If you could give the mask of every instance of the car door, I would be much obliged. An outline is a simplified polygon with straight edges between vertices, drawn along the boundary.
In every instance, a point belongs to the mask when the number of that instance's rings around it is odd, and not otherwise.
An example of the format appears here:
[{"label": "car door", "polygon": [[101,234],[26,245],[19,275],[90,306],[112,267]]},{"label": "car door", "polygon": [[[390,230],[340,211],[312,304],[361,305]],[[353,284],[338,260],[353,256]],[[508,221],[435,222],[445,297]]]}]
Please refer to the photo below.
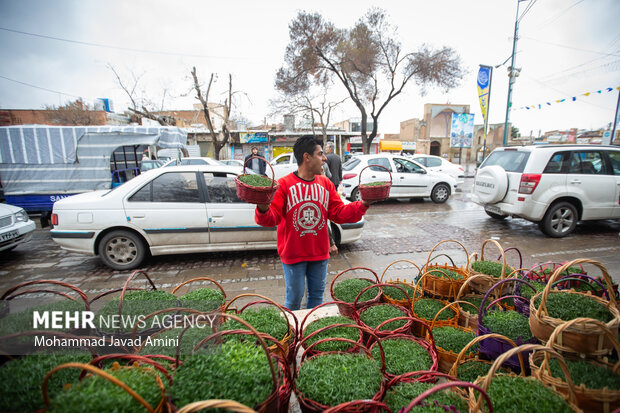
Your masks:
[{"label": "car door", "polygon": [[[297,164],[293,153],[286,153],[288,154],[283,154],[273,159],[271,163],[274,173],[276,180],[284,176],[297,170]],[[267,167],[266,174],[270,177],[271,173],[270,169],[271,168]]]},{"label": "car door", "polygon": [[416,163],[404,158],[394,157],[393,160],[395,167],[395,172],[393,178],[393,189],[396,184],[397,195],[405,197],[421,197],[430,195],[430,189],[429,180],[425,169]]},{"label": "car door", "polygon": [[611,218],[614,208],[618,201],[617,192],[618,194],[617,184],[615,175],[607,172],[606,162],[601,151],[595,150],[585,150],[581,151],[573,151],[570,156],[568,173],[566,182],[568,192],[576,194],[581,200],[583,207],[582,219],[606,219]]},{"label": "car door", "polygon": [[608,171],[613,176],[615,183],[615,192],[611,216],[616,219],[620,218],[620,151],[616,150],[611,150],[607,152],[609,161],[608,165],[609,165]]},{"label": "car door", "polygon": [[209,243],[209,227],[207,219],[207,210],[199,190],[197,177],[195,172],[163,172],[123,201],[127,223],[144,231],[152,248],[181,248],[192,245]]},{"label": "car door", "polygon": [[208,172],[202,174],[207,196],[206,206],[209,225],[210,241],[212,245],[223,244],[241,244],[266,242],[273,243],[276,239],[276,227],[267,228],[257,225],[254,220],[255,206],[244,202],[238,198],[236,192],[235,175],[228,173],[216,173]]}]

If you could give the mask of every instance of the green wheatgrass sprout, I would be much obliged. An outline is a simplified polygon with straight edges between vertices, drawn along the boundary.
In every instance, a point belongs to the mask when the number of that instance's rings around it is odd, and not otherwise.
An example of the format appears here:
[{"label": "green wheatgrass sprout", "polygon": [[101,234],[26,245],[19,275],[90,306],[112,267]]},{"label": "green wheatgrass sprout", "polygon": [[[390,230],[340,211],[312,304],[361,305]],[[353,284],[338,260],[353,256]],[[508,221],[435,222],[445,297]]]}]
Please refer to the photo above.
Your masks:
[{"label": "green wheatgrass sprout", "polygon": [[195,347],[201,340],[212,334],[212,329],[207,325],[199,327],[190,327],[184,332],[182,337],[179,337],[185,328],[176,328],[160,332],[151,336],[153,339],[153,344],[144,346],[140,351],[141,355],[153,354],[160,355],[165,355],[171,357],[175,357],[177,353],[177,345],[172,345],[177,342],[180,347],[179,352],[180,359],[192,354]]},{"label": "green wheatgrass sprout", "polygon": [[[322,339],[327,338],[336,337],[349,339],[355,342],[360,341],[360,330],[353,327],[337,327],[318,334],[306,341],[306,349],[313,343]],[[343,316],[339,315],[320,318],[312,322],[304,329],[303,336],[306,337],[315,331],[330,325],[341,324],[356,324],[353,320]],[[337,341],[329,341],[313,347],[313,349],[320,352],[333,351],[346,351],[353,347],[352,343]]]},{"label": "green wheatgrass sprout", "polygon": [[468,360],[460,364],[457,368],[457,378],[460,380],[473,383],[478,377],[486,376],[492,365],[480,360],[472,360]]},{"label": "green wheatgrass sprout", "polygon": [[[337,300],[352,304],[360,292],[365,288],[374,284],[368,280],[356,278],[353,278],[344,280],[335,285],[334,290],[334,295]],[[378,293],[378,287],[376,288],[371,288],[365,291],[359,299],[358,304],[374,299]]]},{"label": "green wheatgrass sprout", "polygon": [[[41,386],[43,378],[50,370],[59,365],[70,362],[88,363],[92,359],[92,355],[86,352],[68,351],[63,353],[35,354],[27,355],[21,358],[7,361],[0,369],[0,411],[7,412],[30,412],[44,408]],[[48,392],[52,396],[59,392],[66,383],[72,383],[78,380],[80,369],[65,369],[59,371],[52,376],[48,383]]]},{"label": "green wheatgrass sprout", "polygon": [[[597,301],[592,297],[587,295],[564,292],[550,292],[546,302],[546,307],[550,316],[556,318],[566,321],[572,320],[576,318],[583,317],[592,318],[600,321],[606,323],[613,319],[612,313],[601,303]],[[536,309],[540,306],[542,295],[539,295],[535,301]]]},{"label": "green wheatgrass sprout", "polygon": [[[384,400],[392,412],[397,412],[407,406],[414,399],[425,391],[435,386],[436,384],[415,382],[401,382],[389,389],[386,393]],[[433,394],[425,399],[426,405],[415,406],[411,411],[420,412],[445,413],[446,411],[442,406],[455,406],[457,411],[464,412],[468,411],[466,402],[455,393],[448,391]]]},{"label": "green wheatgrass sprout", "polygon": [[179,298],[181,301],[182,307],[190,308],[205,312],[213,311],[221,307],[225,302],[225,298],[223,294],[219,289],[205,288],[201,288],[190,291]]},{"label": "green wheatgrass sprout", "polygon": [[[382,323],[390,319],[398,317],[404,317],[408,315],[403,309],[394,305],[386,304],[378,304],[376,305],[372,305],[360,311],[360,320],[369,327],[373,329],[377,328]],[[407,320],[397,320],[386,324],[381,327],[381,331],[388,331],[395,330],[404,326],[407,322]]]},{"label": "green wheatgrass sprout", "polygon": [[[436,347],[447,351],[451,351],[458,354],[469,342],[476,338],[476,334],[473,332],[467,331],[451,326],[445,326],[433,328],[432,332]],[[477,344],[472,346],[467,354],[471,354],[478,351],[478,347]]]},{"label": "green wheatgrass sprout", "polygon": [[[569,267],[569,268],[563,271],[561,275],[579,274],[583,274],[584,270],[578,267]],[[541,272],[545,275],[549,275],[555,272],[557,270],[555,269],[546,268]]]},{"label": "green wheatgrass sprout", "polygon": [[[414,316],[427,320],[432,320],[442,308],[444,308],[446,304],[440,301],[434,299],[428,298],[423,298],[418,300],[413,304],[413,308]],[[448,320],[454,317],[456,314],[451,308],[447,308],[440,313],[437,320]]]},{"label": "green wheatgrass sprout", "polygon": [[[602,389],[606,388],[612,390],[620,390],[620,375],[615,374],[611,369],[583,360],[568,360],[564,359],[569,369],[570,375],[573,382],[577,387],[582,384],[588,389]],[[550,361],[550,367],[552,376],[560,378],[565,381],[566,380],[557,359],[552,358]]]},{"label": "green wheatgrass sprout", "polygon": [[261,175],[253,174],[242,175],[238,176],[239,181],[240,181],[247,185],[257,187],[271,187],[274,185],[272,179]]},{"label": "green wheatgrass sprout", "polygon": [[[237,315],[247,322],[259,332],[267,334],[279,341],[283,339],[289,331],[289,326],[286,319],[280,310],[274,307],[263,307],[254,309],[250,308]],[[228,319],[222,326],[222,330],[247,330],[246,326],[234,320]],[[269,346],[273,344],[268,342],[267,345]],[[232,337],[228,334],[227,338]]]},{"label": "green wheatgrass sprout", "polygon": [[528,318],[518,312],[511,310],[504,311],[498,310],[492,310],[485,315],[482,321],[483,325],[488,328],[490,332],[503,335],[515,341],[519,339],[525,342],[529,341],[533,336],[530,329]]},{"label": "green wheatgrass sprout", "polygon": [[334,406],[338,404],[355,400],[371,400],[380,390],[383,379],[379,361],[369,358],[362,354],[343,353],[321,355],[308,359],[301,365],[297,382],[297,388],[306,398],[327,406]]},{"label": "green wheatgrass sprout", "polygon": [[522,413],[541,413],[539,412],[566,413],[573,412],[573,410],[563,397],[552,390],[546,387],[539,381],[532,378],[525,378],[517,376],[497,375],[491,381],[488,392],[487,392],[493,404],[494,411],[501,413],[507,412]]},{"label": "green wheatgrass sprout", "polygon": [[[139,324],[138,317],[143,316],[143,317],[160,310],[179,306],[179,301],[177,297],[169,292],[158,290],[140,290],[127,292],[124,297],[122,309],[122,315],[127,319],[133,320],[136,322],[124,323],[120,323],[119,332],[132,332],[134,325]],[[111,324],[109,328],[102,320],[110,320],[118,314],[118,310],[120,297],[117,297],[106,303],[96,316],[96,320],[100,329],[114,329]],[[149,325],[149,320],[146,320],[147,328]],[[166,315],[162,313],[162,318]],[[137,330],[140,331],[140,325]]]},{"label": "green wheatgrass sprout", "polygon": [[[33,313],[38,310],[40,313],[52,311],[68,311],[72,313],[75,311],[81,311],[85,310],[85,304],[82,300],[77,301],[69,299],[63,300],[41,305],[34,306],[26,310],[16,313],[9,314],[2,318],[0,324],[0,337],[11,334],[33,330]],[[63,328],[62,330],[54,329],[56,331],[65,331],[70,330]]]},{"label": "green wheatgrass sprout", "polygon": [[529,300],[536,294],[539,292],[543,291],[546,285],[545,283],[538,281],[528,281],[528,283],[532,285],[536,290],[537,291],[533,291],[528,285],[520,283],[520,287],[519,287],[521,296]]},{"label": "green wheatgrass sprout", "polygon": [[[503,265],[499,262],[490,261],[486,260],[476,261],[472,263],[472,269],[476,272],[492,276],[492,277],[497,278],[501,277]],[[507,265],[505,273],[507,275],[512,274],[513,269]]]},{"label": "green wheatgrass sprout", "polygon": [[[71,385],[71,387],[58,392],[52,397],[48,412],[67,412],[71,413],[90,412],[144,412],[144,407],[127,392],[103,377],[93,374]],[[131,367],[118,369],[110,368],[103,370],[122,381],[138,394],[155,409],[163,396],[156,380],[157,374],[153,369],[147,369]],[[80,374],[80,369],[71,369]]]},{"label": "green wheatgrass sprout", "polygon": [[[384,352],[386,368],[387,372],[394,375],[400,375],[409,372],[429,370],[432,366],[432,359],[426,348],[417,342],[412,340],[402,338],[382,339],[381,344]],[[374,344],[371,351],[372,355],[376,360],[380,360],[380,352],[378,344]]]},{"label": "green wheatgrass sprout", "polygon": [[394,283],[399,287],[400,287],[406,291],[407,295],[400,289],[394,286],[386,286],[382,287],[383,293],[388,297],[394,300],[398,300],[399,301],[407,299],[407,296],[412,300],[415,294],[415,298],[421,297],[423,292],[419,289],[416,295],[415,293],[415,287],[405,283]]},{"label": "green wheatgrass sprout", "polygon": [[176,406],[183,406],[196,401],[215,399],[228,399],[237,401],[247,406],[254,407],[266,400],[272,392],[272,379],[267,357],[263,349],[248,342],[241,342],[230,340],[217,347],[212,347],[207,351],[187,357],[176,371],[170,391],[170,395]]},{"label": "green wheatgrass sprout", "polygon": [[478,309],[479,309],[482,302],[482,297],[463,297],[465,298],[460,298],[459,301],[465,301],[470,303],[473,304],[476,308],[466,304],[459,304],[460,309],[470,314],[474,315],[478,315]]},{"label": "green wheatgrass sprout", "polygon": [[376,182],[372,182],[366,183],[359,185],[362,187],[371,187],[376,186],[389,185],[390,183],[391,182],[383,181],[378,181]]},{"label": "green wheatgrass sprout", "polygon": [[464,276],[452,270],[447,269],[443,268],[431,268],[427,273],[436,277],[437,277],[450,280],[463,280]]}]

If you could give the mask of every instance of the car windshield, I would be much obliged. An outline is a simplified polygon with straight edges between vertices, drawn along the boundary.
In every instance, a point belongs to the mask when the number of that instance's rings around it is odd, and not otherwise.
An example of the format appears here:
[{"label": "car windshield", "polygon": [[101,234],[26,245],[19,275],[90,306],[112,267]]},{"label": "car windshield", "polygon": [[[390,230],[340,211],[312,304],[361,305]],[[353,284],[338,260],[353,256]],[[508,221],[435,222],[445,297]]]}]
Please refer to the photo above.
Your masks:
[{"label": "car windshield", "polygon": [[342,167],[343,170],[348,171],[353,169],[360,163],[360,159],[353,157],[343,164]]},{"label": "car windshield", "polygon": [[482,163],[481,167],[491,166],[495,165],[500,166],[507,172],[523,172],[526,163],[530,155],[530,151],[506,150],[492,152],[486,160]]}]

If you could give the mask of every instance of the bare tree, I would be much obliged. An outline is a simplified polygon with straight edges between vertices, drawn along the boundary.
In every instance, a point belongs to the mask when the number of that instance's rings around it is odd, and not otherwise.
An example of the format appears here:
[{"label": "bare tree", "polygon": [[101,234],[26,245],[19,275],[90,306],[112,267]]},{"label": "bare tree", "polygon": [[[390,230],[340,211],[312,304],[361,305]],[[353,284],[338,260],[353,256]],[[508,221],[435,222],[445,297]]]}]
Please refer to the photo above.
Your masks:
[{"label": "bare tree", "polygon": [[51,111],[51,121],[56,124],[65,125],[91,125],[95,123],[95,116],[92,107],[80,99],[76,99],[75,101],[67,103],[61,106],[45,106],[45,110]]},{"label": "bare tree", "polygon": [[[200,101],[205,119],[211,136],[213,141],[214,149],[214,155],[215,159],[219,160],[221,150],[227,143],[231,142],[230,126],[230,117],[233,93],[232,88],[232,75],[229,73],[229,79],[227,96],[222,107],[224,113],[219,113],[211,109],[208,104],[209,96],[214,79],[215,74],[212,72],[206,91],[202,91],[195,67],[193,67],[191,72],[193,79],[193,84],[196,94],[196,99]],[[213,124],[212,115],[220,117],[223,120],[221,132],[217,133]]]},{"label": "bare tree", "polygon": [[[460,59],[452,48],[444,47],[436,51],[423,44],[416,52],[405,53],[397,37],[396,29],[390,25],[383,10],[373,8],[350,29],[338,29],[318,13],[299,12],[296,18],[289,25],[290,42],[286,49],[284,66],[279,69],[276,76],[276,88],[287,95],[298,95],[308,91],[312,84],[324,85],[334,77],[344,86],[348,94],[360,112],[363,149],[367,154],[373,139],[377,136],[378,119],[388,104],[403,91],[404,87],[413,79],[424,92],[426,86],[436,85],[447,90],[456,86],[463,76]],[[369,114],[374,123],[369,135],[366,127]]]}]

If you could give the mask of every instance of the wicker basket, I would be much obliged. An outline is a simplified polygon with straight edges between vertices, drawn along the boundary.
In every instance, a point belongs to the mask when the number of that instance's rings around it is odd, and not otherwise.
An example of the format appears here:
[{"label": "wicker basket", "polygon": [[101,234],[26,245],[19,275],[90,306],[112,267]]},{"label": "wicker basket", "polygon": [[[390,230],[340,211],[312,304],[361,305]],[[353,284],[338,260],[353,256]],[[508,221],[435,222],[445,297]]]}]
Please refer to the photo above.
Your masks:
[{"label": "wicker basket", "polygon": [[[357,308],[357,301],[367,289],[386,286],[389,284],[379,283],[368,287],[367,287],[360,291],[353,304],[354,311],[353,318],[359,325],[372,331],[378,337],[384,337],[389,336],[392,334],[409,334],[413,323],[411,320],[411,309],[410,311],[411,301],[404,288],[393,285],[392,286],[401,290],[405,293],[409,306],[407,307],[400,306],[396,304],[382,303],[376,303],[364,306],[364,308]],[[403,316],[399,316],[398,318],[402,318],[404,317],[410,320],[402,326],[394,330],[379,330],[382,326],[393,320],[388,320],[381,323],[375,328],[366,325],[361,319],[362,313],[372,307],[379,305],[390,306],[398,308],[398,310],[403,312]]]},{"label": "wicker basket", "polygon": [[[429,276],[424,278],[422,285],[423,291],[428,294],[439,297],[450,299],[454,299],[462,285],[469,276],[469,259],[466,248],[459,242],[455,240],[445,240],[436,244],[430,251],[428,260],[422,268],[424,274]],[[433,253],[438,246],[449,241],[457,244],[464,250],[467,261],[465,267],[458,267],[450,260],[453,265],[443,264],[445,265],[432,264],[433,257]],[[457,280],[449,279],[434,275],[430,273],[433,269],[441,271],[442,269],[449,270],[457,273],[464,278]]]},{"label": "wicker basket", "polygon": [[[373,275],[374,279],[362,278],[374,284],[379,283],[379,279],[376,273],[372,270],[368,268],[364,267],[353,267],[343,271],[336,275],[332,282],[330,286],[330,291],[332,300],[336,302],[338,308],[341,315],[352,318],[354,309],[353,311],[352,303],[347,303],[340,300],[335,296],[334,289],[335,284],[337,279],[349,271],[364,270],[369,272]],[[358,310],[368,305],[377,303],[381,301],[382,292],[379,288],[377,295],[374,299],[366,301],[358,305]]]},{"label": "wicker basket", "polygon": [[[416,314],[415,307],[416,302],[425,297],[412,300],[411,310],[412,316],[420,320],[429,325],[434,322],[434,327],[445,326],[458,326],[459,312],[458,307],[453,308],[455,315],[447,320],[436,320],[437,313],[433,319],[427,319]],[[417,337],[425,337],[430,328],[423,328],[420,324],[415,324],[412,328],[412,334]],[[437,301],[445,305],[440,311],[442,311],[449,306],[450,302],[446,300],[441,300],[433,298],[428,298]],[[423,274],[416,284],[416,290],[422,281],[426,274]]]},{"label": "wicker basket", "polygon": [[[354,313],[353,306],[349,304],[345,303],[329,302],[325,302],[311,309],[306,315],[302,321],[299,328],[300,333],[298,338],[298,342],[301,348],[308,351],[309,356],[315,355],[321,353],[322,351],[313,348],[310,350],[307,349],[306,344],[306,340],[309,336],[319,334],[317,331],[326,331],[325,328],[316,331],[306,336],[306,327],[314,320],[310,320],[311,314],[321,308],[329,305],[338,304],[342,305],[343,307],[348,306],[350,307],[349,311],[352,315]],[[346,350],[340,352],[354,352],[358,351],[358,347],[354,344],[352,344],[351,347]],[[360,329],[359,335],[359,339],[356,343],[363,344],[363,334]],[[350,319],[352,325],[355,321],[351,317]],[[310,323],[308,323],[309,319]]]},{"label": "wicker basket", "polygon": [[223,293],[224,303],[212,312],[220,312],[224,311],[225,302],[226,298],[226,293],[222,286],[215,280],[208,277],[196,277],[178,284],[172,291],[172,294],[174,294],[181,288],[186,285],[199,281],[207,281],[212,283]]},{"label": "wicker basket", "polygon": [[[551,387],[544,385],[565,398],[572,409],[576,412],[582,412],[577,406],[575,395],[573,391],[573,385],[570,379],[570,374],[566,365],[560,355],[552,349],[536,344],[527,344],[512,349],[501,355],[492,365],[488,375],[479,378],[473,383],[480,386],[487,393],[490,385],[490,384],[497,371],[507,360],[524,351],[528,352],[539,351],[547,352],[558,359],[564,373],[568,378],[570,388],[568,398]],[[470,411],[480,412],[481,400],[471,390],[469,393],[469,401]],[[523,371],[521,375],[526,380],[537,380],[532,377],[526,377]],[[514,373],[510,373],[509,376],[517,377]]]},{"label": "wicker basket", "polygon": [[256,413],[256,411],[244,405],[234,401],[230,400],[205,400],[191,403],[183,407],[176,411],[176,413],[193,413],[207,409],[221,409],[233,412],[240,413]]},{"label": "wicker basket", "polygon": [[124,390],[129,394],[148,411],[158,413],[166,411],[168,406],[166,405],[165,388],[160,378],[153,368],[131,366],[127,367],[116,367],[124,369],[140,369],[148,372],[152,374],[153,378],[160,390],[161,394],[160,400],[157,406],[153,407],[131,388],[123,382],[112,375],[100,369],[89,364],[72,362],[57,366],[47,373],[43,380],[42,385],[43,400],[47,410],[50,403],[48,388],[49,381],[52,375],[61,370],[72,368],[80,369],[104,378]]},{"label": "wicker basket", "polygon": [[[462,331],[470,332],[474,334],[476,333],[473,329],[460,326],[458,324],[448,325],[445,324],[441,325],[437,325],[437,317],[440,313],[449,308],[452,307],[456,314],[458,320],[459,312],[458,305],[468,302],[460,301],[454,301],[456,302],[449,303],[437,312],[434,319],[430,322],[430,329],[426,333],[426,339],[434,342],[432,335],[432,330],[437,327],[449,326]],[[456,360],[457,354],[450,350],[446,350],[440,347],[439,348],[435,342],[435,347],[437,351],[439,363],[439,372],[448,373]]]},{"label": "wicker basket", "polygon": [[[480,359],[478,354],[472,357],[471,356],[467,357],[468,351],[471,347],[482,340],[490,338],[500,339],[509,343],[515,348],[518,346],[511,339],[499,334],[492,333],[486,335],[478,336],[468,343],[458,354],[448,374],[458,379],[458,367],[466,362],[473,361],[488,364],[490,367],[494,362],[484,359]],[[524,364],[522,355],[520,352],[518,356],[522,370],[524,368]],[[503,371],[508,372],[505,368]]]},{"label": "wicker basket", "polygon": [[[271,165],[264,158],[257,156],[252,156],[245,161],[244,165],[243,174],[235,178],[237,196],[245,202],[255,204],[261,204],[265,205],[271,203],[278,187],[278,183],[275,179],[275,173]],[[245,184],[239,178],[246,175],[245,170],[248,161],[255,158],[262,159],[270,168],[272,173],[271,186],[269,187],[257,187]]]},{"label": "wicker basket", "polygon": [[[380,283],[384,283],[394,285],[396,286],[403,285],[415,288],[417,284],[413,281],[406,281],[404,278],[402,281],[398,278],[394,281],[391,277],[388,282],[384,281],[384,277],[388,269],[394,264],[401,262],[406,262],[413,265],[418,271],[417,277],[421,276],[422,270],[413,262],[409,260],[403,259],[399,259],[389,264],[384,270],[379,280]],[[398,300],[390,297],[383,291],[382,297],[383,301],[391,304],[395,304],[403,306],[411,306],[407,299]],[[414,296],[417,296],[418,292],[414,290]],[[411,301],[417,297],[410,297]],[[422,294],[421,290],[419,294]]]},{"label": "wicker basket", "polygon": [[[561,332],[560,338],[553,344],[553,348],[559,351],[588,354],[592,356],[603,356],[609,353],[613,348],[613,343],[606,335],[604,330],[596,323],[585,320],[573,324]],[[559,278],[562,271],[571,266],[586,263],[594,265],[600,269],[606,282],[608,291],[612,291],[612,282],[608,272],[599,262],[586,259],[578,259],[566,263],[555,271],[551,277],[544,291],[535,295],[530,302],[530,314],[529,321],[532,332],[541,342],[546,343],[555,328],[571,320],[563,320],[549,316],[546,306],[546,302],[554,282]],[[585,295],[605,306],[614,318],[605,324],[611,331],[618,331],[620,324],[620,313],[614,295],[610,293],[610,299],[606,300],[594,295],[571,291],[561,293]],[[537,296],[541,296],[540,306],[536,309],[535,304]]]},{"label": "wicker basket", "polygon": [[[392,177],[391,173],[388,168],[380,165],[368,165],[361,170],[359,174],[358,181],[358,189],[360,193],[362,200],[369,202],[376,202],[386,200],[389,196],[391,186],[392,182]],[[361,184],[361,176],[363,171],[370,167],[376,167],[384,169],[387,171],[390,177],[390,182],[381,182],[381,185],[377,185]],[[377,182],[373,182],[376,184]]]},{"label": "wicker basket", "polygon": [[[610,412],[620,408],[620,389],[590,389],[581,384],[573,388],[579,407],[586,411]],[[547,353],[535,353],[530,354],[530,363],[533,375],[538,379],[544,383],[554,387],[557,390],[567,395],[569,394],[569,388],[567,383],[559,377],[554,377],[551,372]],[[595,359],[587,359],[589,363],[611,370],[616,374],[620,374],[620,361],[613,364],[606,359],[593,358]],[[574,319],[556,328],[550,337],[547,346],[552,348],[562,331],[574,324],[581,322],[581,319]],[[607,337],[613,342],[616,352],[620,352],[620,345],[615,335],[606,327],[604,323],[599,322],[599,327],[604,330]],[[584,360],[579,356],[568,353],[566,353],[563,358],[573,360]]]},{"label": "wicker basket", "polygon": [[[469,283],[474,281],[480,278],[492,278],[487,275],[474,275],[469,277],[468,277],[459,290],[456,297],[455,296],[455,301],[466,301],[463,299],[470,298],[478,298],[482,299],[484,296],[483,294],[475,293],[467,293],[469,287]],[[467,327],[476,330],[478,329],[478,313],[479,309],[477,308],[476,314],[471,314],[468,312],[461,309],[460,315],[458,320],[458,324],[463,327]]]},{"label": "wicker basket", "polygon": [[476,275],[487,275],[488,278],[478,278],[474,281],[470,283],[470,288],[475,292],[483,294],[487,292],[495,283],[505,278],[506,278],[506,271],[507,267],[506,262],[506,257],[502,246],[496,241],[492,239],[487,239],[482,244],[480,254],[480,261],[484,261],[484,249],[487,244],[491,243],[496,246],[500,253],[500,257],[502,261],[502,270],[499,278],[491,276],[472,270],[473,263],[478,261],[478,255],[475,251],[469,258],[469,272],[471,276]]},{"label": "wicker basket", "polygon": [[[476,391],[476,392],[480,393],[485,400],[487,408],[490,410],[492,405],[489,397],[483,389],[474,383],[459,381],[453,381],[439,384],[430,389],[425,391],[413,400],[403,409],[399,412],[408,413],[415,407],[422,404],[427,397],[439,391],[441,391],[451,387],[455,387],[460,390],[467,388],[472,392]],[[453,407],[442,406],[445,411],[453,411]]]}]

